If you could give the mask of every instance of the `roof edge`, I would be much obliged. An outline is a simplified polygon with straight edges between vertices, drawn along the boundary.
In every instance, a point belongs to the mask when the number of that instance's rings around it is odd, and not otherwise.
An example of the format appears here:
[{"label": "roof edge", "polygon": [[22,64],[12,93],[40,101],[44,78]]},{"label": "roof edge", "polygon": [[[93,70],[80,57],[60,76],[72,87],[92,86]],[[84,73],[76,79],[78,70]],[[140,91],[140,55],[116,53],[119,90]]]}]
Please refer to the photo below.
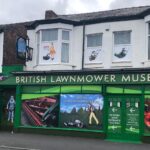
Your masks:
[{"label": "roof edge", "polygon": [[80,22],[65,19],[59,18],[54,19],[56,18],[52,19],[48,19],[44,20],[46,19],[41,20],[37,20],[35,21],[30,25],[26,25],[26,26],[28,30],[35,29],[37,26],[45,24],[59,23],[63,23],[72,25],[76,25]]},{"label": "roof edge", "polygon": [[78,75],[79,73],[82,74],[100,74],[98,73],[103,74],[113,74],[111,73],[117,74],[121,74],[136,73],[150,73],[150,68],[135,68],[137,69],[133,68],[127,68],[125,69],[108,69],[96,70],[92,69],[76,70],[59,70],[53,71],[55,70],[49,71],[32,71],[16,72],[12,72],[12,74],[17,76],[24,75],[28,76],[31,75],[57,75],[55,74],[60,75],[69,75],[67,74],[74,75]]},{"label": "roof edge", "polygon": [[91,24],[102,23],[108,22],[121,21],[135,20],[144,19],[145,15],[149,13],[148,12],[149,12],[150,12],[150,10],[147,12],[142,13],[142,14],[127,16],[117,16],[111,17],[99,18],[87,20],[78,21],[74,21],[60,18],[53,19],[43,20],[38,20],[34,21],[31,25],[26,25],[27,29],[27,30],[31,30],[36,28],[39,25],[48,24],[57,23],[61,23],[70,24],[74,26],[79,26],[84,24],[85,25]]}]

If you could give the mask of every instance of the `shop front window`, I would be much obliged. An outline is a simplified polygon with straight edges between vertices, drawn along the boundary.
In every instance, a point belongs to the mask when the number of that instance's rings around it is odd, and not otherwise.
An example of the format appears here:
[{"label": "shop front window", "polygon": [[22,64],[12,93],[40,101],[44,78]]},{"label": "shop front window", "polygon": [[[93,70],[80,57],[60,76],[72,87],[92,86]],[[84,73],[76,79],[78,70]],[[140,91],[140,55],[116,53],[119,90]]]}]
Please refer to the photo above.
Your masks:
[{"label": "shop front window", "polygon": [[103,130],[103,115],[104,99],[101,93],[102,91],[102,87],[98,85],[73,85],[51,86],[45,85],[43,86],[23,86],[22,89],[21,102],[22,100],[21,111],[21,126],[44,127],[50,128],[51,127],[69,128],[77,130]]}]

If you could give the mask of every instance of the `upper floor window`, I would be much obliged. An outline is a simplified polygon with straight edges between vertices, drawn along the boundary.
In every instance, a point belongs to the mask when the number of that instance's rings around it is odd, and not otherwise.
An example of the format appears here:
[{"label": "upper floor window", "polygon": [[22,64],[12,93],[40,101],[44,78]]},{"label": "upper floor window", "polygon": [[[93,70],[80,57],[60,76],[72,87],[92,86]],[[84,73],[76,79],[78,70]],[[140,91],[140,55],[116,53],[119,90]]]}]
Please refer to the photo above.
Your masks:
[{"label": "upper floor window", "polygon": [[131,49],[131,31],[117,31],[119,32],[114,32],[114,41],[113,56],[113,61],[115,62],[130,61],[131,61],[132,50]]},{"label": "upper floor window", "polygon": [[86,64],[97,63],[101,63],[102,61],[102,35],[104,34],[100,33],[95,33],[97,34],[89,34],[86,36],[85,51],[85,56],[84,60]]},{"label": "upper floor window", "polygon": [[150,60],[150,23],[148,23],[148,60]]},{"label": "upper floor window", "polygon": [[38,31],[37,36],[40,35],[40,41],[38,45],[37,44],[37,49],[39,49],[39,58],[38,63],[41,64],[54,64],[65,63],[69,63],[70,47],[70,30],[58,29],[44,29],[46,30],[42,30]]},{"label": "upper floor window", "polygon": [[57,41],[58,39],[58,29],[46,29],[48,30],[43,30],[42,33],[42,40],[43,42],[48,41],[48,42],[51,41]]},{"label": "upper floor window", "polygon": [[70,45],[70,38],[69,31],[67,31],[63,30],[62,32],[62,36],[61,51],[61,62],[64,63],[69,63],[69,51],[70,47],[69,49]]}]

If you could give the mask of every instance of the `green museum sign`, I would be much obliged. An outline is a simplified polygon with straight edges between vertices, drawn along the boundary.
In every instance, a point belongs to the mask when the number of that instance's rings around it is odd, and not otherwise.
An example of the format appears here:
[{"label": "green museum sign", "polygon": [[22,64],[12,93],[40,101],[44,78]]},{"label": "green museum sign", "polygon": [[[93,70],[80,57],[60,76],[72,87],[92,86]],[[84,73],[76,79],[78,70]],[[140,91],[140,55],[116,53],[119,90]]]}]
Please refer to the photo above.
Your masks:
[{"label": "green museum sign", "polygon": [[136,83],[134,84],[143,83],[150,83],[150,74],[90,74],[88,75],[56,75],[42,76],[36,75],[38,76],[16,76],[16,78],[15,83],[18,84],[131,84]]},{"label": "green museum sign", "polygon": [[0,80],[0,85],[16,85],[38,84],[142,84],[140,83],[146,84],[150,84],[150,72],[149,74],[145,73],[140,74],[140,73],[135,74],[135,73],[131,74],[90,74],[68,75],[44,75],[46,76],[40,75],[31,75],[21,76],[23,75],[15,76],[11,76],[4,78],[1,79],[3,80]]}]

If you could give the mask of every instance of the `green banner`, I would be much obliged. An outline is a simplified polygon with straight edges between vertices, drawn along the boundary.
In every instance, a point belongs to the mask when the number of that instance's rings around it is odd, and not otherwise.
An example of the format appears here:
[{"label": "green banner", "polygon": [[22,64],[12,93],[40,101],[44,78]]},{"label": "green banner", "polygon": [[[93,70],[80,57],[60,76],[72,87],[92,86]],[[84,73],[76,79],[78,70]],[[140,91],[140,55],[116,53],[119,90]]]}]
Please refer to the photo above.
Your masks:
[{"label": "green banner", "polygon": [[69,84],[142,84],[140,83],[146,84],[150,84],[150,74],[145,73],[139,74],[141,73],[135,74],[105,74],[97,73],[95,74],[90,74],[68,75],[35,75],[21,76],[23,75],[17,76],[11,76],[2,78],[2,80],[0,80],[0,85],[6,85],[8,84],[13,85],[35,84],[56,84],[54,85]]}]

